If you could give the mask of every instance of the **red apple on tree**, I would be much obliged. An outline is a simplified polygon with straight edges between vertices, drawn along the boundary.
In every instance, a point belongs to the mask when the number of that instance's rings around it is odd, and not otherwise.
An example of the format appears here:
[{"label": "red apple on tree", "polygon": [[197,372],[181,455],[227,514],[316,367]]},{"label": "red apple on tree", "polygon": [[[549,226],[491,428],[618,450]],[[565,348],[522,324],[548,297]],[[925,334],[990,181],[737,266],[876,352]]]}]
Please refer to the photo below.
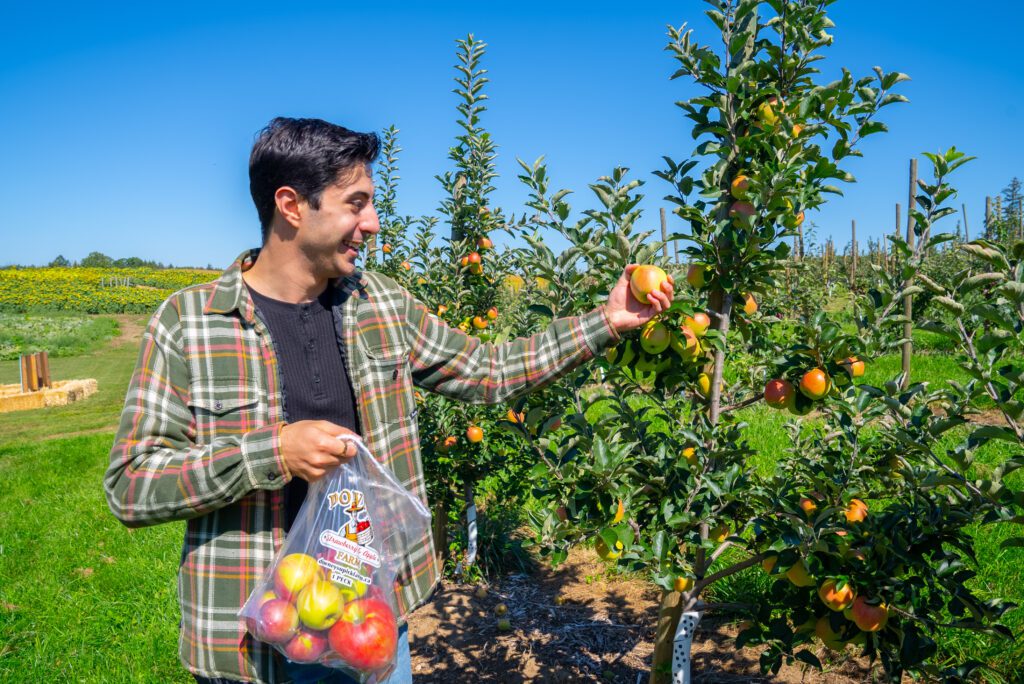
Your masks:
[{"label": "red apple on tree", "polygon": [[365,598],[346,604],[339,619],[329,631],[328,640],[331,647],[347,664],[360,671],[371,672],[382,669],[390,663],[394,657],[397,647],[398,632],[396,618],[390,607],[385,601],[374,598]]}]

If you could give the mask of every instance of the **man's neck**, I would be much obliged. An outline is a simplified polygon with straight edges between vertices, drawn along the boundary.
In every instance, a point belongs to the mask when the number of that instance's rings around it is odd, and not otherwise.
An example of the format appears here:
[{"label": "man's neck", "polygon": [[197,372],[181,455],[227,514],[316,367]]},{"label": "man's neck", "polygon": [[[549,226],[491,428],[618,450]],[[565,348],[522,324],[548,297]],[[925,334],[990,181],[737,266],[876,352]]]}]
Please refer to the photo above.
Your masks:
[{"label": "man's neck", "polygon": [[254,264],[242,274],[247,285],[259,293],[275,300],[292,303],[304,303],[313,301],[324,291],[328,283],[327,279],[319,279],[305,266],[299,264],[293,259],[283,259],[271,250],[264,247],[260,252]]}]

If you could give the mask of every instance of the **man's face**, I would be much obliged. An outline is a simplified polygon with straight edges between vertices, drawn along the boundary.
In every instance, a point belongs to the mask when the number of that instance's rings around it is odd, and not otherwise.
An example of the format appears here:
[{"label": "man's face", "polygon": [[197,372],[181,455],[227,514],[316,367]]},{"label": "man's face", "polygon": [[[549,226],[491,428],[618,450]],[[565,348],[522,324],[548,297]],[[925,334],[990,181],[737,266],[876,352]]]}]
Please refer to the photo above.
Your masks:
[{"label": "man's face", "polygon": [[316,278],[336,278],[351,275],[356,271],[356,261],[367,237],[378,232],[381,228],[373,201],[374,187],[368,167],[360,167],[342,174],[341,182],[327,186],[321,194],[320,209],[313,209],[306,201],[302,201],[302,217],[296,236],[299,248],[311,265]]}]

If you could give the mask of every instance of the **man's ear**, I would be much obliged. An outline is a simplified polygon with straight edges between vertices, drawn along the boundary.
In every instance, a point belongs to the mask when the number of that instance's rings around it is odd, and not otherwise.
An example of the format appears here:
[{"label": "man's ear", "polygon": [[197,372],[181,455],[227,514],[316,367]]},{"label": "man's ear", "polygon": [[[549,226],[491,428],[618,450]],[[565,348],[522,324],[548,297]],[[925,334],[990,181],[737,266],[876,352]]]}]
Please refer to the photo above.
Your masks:
[{"label": "man's ear", "polygon": [[305,200],[292,188],[288,186],[282,186],[276,190],[274,197],[277,210],[283,219],[292,227],[298,229],[300,225],[303,213],[307,206]]}]

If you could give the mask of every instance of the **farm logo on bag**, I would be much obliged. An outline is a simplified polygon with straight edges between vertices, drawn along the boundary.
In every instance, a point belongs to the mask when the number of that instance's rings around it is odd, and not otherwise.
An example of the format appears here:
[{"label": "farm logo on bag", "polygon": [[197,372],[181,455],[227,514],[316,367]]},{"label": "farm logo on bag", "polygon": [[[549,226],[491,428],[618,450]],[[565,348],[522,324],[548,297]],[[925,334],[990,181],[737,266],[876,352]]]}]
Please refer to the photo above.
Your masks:
[{"label": "farm logo on bag", "polygon": [[370,519],[364,503],[363,493],[359,490],[344,489],[328,494],[328,511],[340,506],[348,516],[348,520],[340,530],[346,538],[355,543],[364,546],[369,544],[374,540]]},{"label": "farm logo on bag", "polygon": [[353,587],[363,586],[363,591],[372,581],[373,569],[381,567],[382,560],[379,552],[370,546],[374,539],[371,523],[362,491],[348,488],[328,493],[328,512],[340,507],[347,517],[336,529],[326,529],[321,532],[319,538],[321,544],[328,549],[327,554],[318,557],[318,564],[330,572],[331,580],[342,585]]}]

